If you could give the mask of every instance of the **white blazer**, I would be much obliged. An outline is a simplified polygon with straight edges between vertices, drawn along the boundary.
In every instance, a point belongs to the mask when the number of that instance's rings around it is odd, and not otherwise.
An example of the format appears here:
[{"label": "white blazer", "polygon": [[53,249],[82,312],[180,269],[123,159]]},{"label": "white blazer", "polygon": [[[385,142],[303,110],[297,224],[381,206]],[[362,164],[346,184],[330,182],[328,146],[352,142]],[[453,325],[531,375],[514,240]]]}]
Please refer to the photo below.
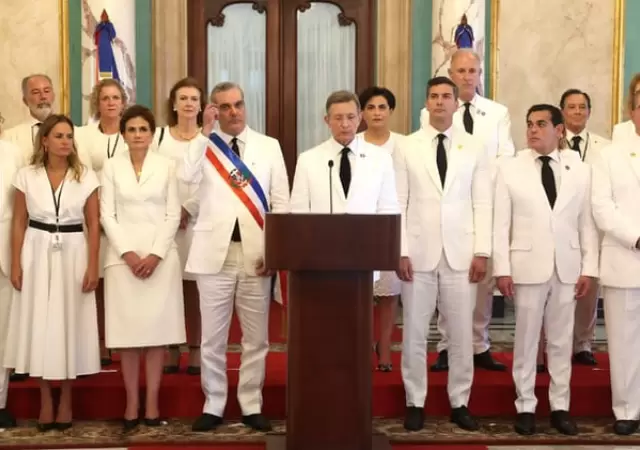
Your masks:
[{"label": "white blazer", "polygon": [[529,149],[518,151],[517,157],[502,160],[498,167],[494,208],[493,237],[493,268],[495,277],[511,276],[515,284],[541,284],[549,280],[555,269],[561,283],[572,284],[576,283],[580,275],[598,277],[598,251],[599,239],[591,211],[590,184],[590,168],[577,157],[577,153],[566,155],[565,151],[558,152],[558,170],[562,171],[555,204],[552,211],[541,181],[541,170],[537,161],[537,153]]},{"label": "white blazer", "polygon": [[616,124],[613,129],[612,136],[612,141],[615,142],[623,141],[633,137],[636,135],[636,131],[634,123],[630,120],[629,120]]},{"label": "white blazer", "polygon": [[[582,158],[577,152],[570,148],[562,149],[568,154],[572,153],[587,164],[592,164],[596,157],[597,153],[598,153],[611,144],[611,141],[594,133],[588,131],[585,133],[581,133],[581,136],[586,136],[586,144],[582,145],[583,153]],[[570,145],[571,143],[571,138],[568,131],[567,140]]]},{"label": "white blazer", "polygon": [[637,241],[640,237],[640,136],[634,138],[616,142],[601,152],[593,165],[592,201],[593,213],[597,226],[604,234],[601,250],[600,271],[601,285],[620,288],[640,288],[640,252],[635,247]]},{"label": "white blazer", "polygon": [[[14,144],[21,150],[23,157],[23,165],[29,165],[33,154],[35,139],[39,130],[35,125],[39,122],[31,116],[27,121],[13,127],[4,131],[1,138]],[[75,138],[78,155],[82,163],[90,169],[93,168],[91,159],[86,150],[79,143],[77,138]],[[74,136],[77,136],[79,127],[74,127]]]},{"label": "white blazer", "polygon": [[401,256],[410,256],[414,271],[428,272],[436,268],[444,252],[451,267],[457,271],[468,270],[473,256],[491,256],[492,207],[491,176],[486,154],[482,142],[453,125],[451,132],[451,145],[448,154],[448,167],[444,190],[441,184],[432,143],[436,135],[432,127],[426,127],[408,137],[404,146],[394,153],[398,198],[402,215]]},{"label": "white blazer", "polygon": [[[332,138],[300,155],[297,162],[291,197],[291,213],[330,213],[330,191],[333,197],[333,213],[368,214],[399,214],[393,161],[390,153],[386,150],[366,142],[362,136],[357,136],[349,146],[354,154],[350,160],[352,173],[351,183],[346,198],[339,176],[339,166],[341,146]],[[334,167],[330,170],[328,161],[334,161]],[[332,183],[330,188],[330,178]]]},{"label": "white blazer", "polygon": [[149,150],[146,156],[139,181],[137,180],[128,152],[119,154],[106,161],[102,170],[102,185],[100,198],[101,210],[101,221],[108,240],[108,245],[105,261],[105,268],[114,265],[125,264],[122,254],[134,250],[141,258],[153,253],[163,259],[171,249],[177,249],[174,239],[180,222],[181,207],[178,196],[177,181],[173,163],[170,159]]},{"label": "white blazer", "polygon": [[[247,274],[255,276],[255,267],[259,260],[264,258],[264,233],[248,210],[229,186],[227,180],[220,175],[206,157],[206,149],[209,141],[207,137],[200,136],[192,140],[179,173],[180,178],[187,183],[199,183],[198,195],[199,213],[193,229],[193,238],[185,270],[190,273],[199,274],[217,274],[221,269],[226,258],[236,218],[239,224],[244,258],[244,267]],[[272,213],[285,213],[289,211],[289,187],[286,169],[281,149],[277,140],[247,128],[246,139],[242,160],[261,185]]]},{"label": "white blazer", "polygon": [[[475,109],[474,120],[474,138],[479,139],[486,149],[492,173],[492,177],[495,178],[496,168],[495,159],[504,156],[514,156],[515,149],[511,134],[511,124],[509,111],[506,106],[476,94],[471,103]],[[464,131],[463,117],[464,111],[463,102],[459,99],[459,108],[454,114],[454,125]],[[429,111],[424,107],[421,112],[421,126],[423,127],[429,124]]]},{"label": "white blazer", "polygon": [[0,140],[0,270],[6,277],[10,276],[11,264],[10,247],[11,249],[11,224],[13,212],[13,202],[15,191],[13,184],[15,176],[18,171],[24,164],[22,154],[19,148],[10,142]]}]

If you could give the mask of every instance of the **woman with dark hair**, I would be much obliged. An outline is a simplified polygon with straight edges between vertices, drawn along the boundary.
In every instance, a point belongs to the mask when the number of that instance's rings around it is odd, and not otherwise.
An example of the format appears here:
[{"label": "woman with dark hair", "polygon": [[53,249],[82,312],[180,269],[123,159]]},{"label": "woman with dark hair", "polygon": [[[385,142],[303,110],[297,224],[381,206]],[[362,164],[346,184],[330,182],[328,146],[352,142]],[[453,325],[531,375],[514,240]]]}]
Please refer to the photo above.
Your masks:
[{"label": "woman with dark hair", "polygon": [[139,385],[140,355],[144,352],[146,384],[145,425],[150,426],[161,426],[158,397],[161,382],[165,346],[185,342],[184,316],[180,264],[175,238],[180,220],[180,206],[174,164],[170,159],[149,150],[155,129],[155,121],[150,109],[136,105],[127,109],[121,118],[120,129],[129,150],[108,160],[103,167],[100,203],[102,224],[108,240],[105,264],[105,316],[106,346],[111,349],[118,349],[127,399],[124,421],[125,432],[134,429],[139,423]]},{"label": "woman with dark hair", "polygon": [[[167,126],[156,130],[154,141],[159,153],[172,159],[179,170],[191,142],[200,134],[202,122],[202,114],[205,104],[205,96],[197,81],[192,78],[184,78],[176,83],[171,89],[167,103]],[[181,219],[176,241],[183,271],[183,288],[187,341],[189,348],[189,355],[187,373],[191,375],[200,375],[200,315],[198,290],[194,276],[184,271],[193,233],[193,228],[198,209],[196,192],[198,186],[178,181],[178,188],[181,210]],[[178,345],[170,346],[169,358],[163,372],[170,374],[179,372],[180,350]]]},{"label": "woman with dark hair", "polygon": [[[396,106],[396,100],[394,94],[386,88],[374,86],[366,89],[361,93],[359,98],[363,111],[363,119],[367,126],[367,130],[360,134],[366,142],[384,148],[391,154],[401,145],[403,136],[390,131],[390,118]],[[378,371],[387,372],[392,371],[391,354],[391,339],[397,315],[397,306],[401,287],[401,283],[394,271],[381,272],[380,278],[374,285],[374,295],[377,299],[377,305],[379,313],[379,339],[375,346],[375,350],[378,357]]]},{"label": "woman with dark hair", "polygon": [[[5,367],[15,369],[16,373],[28,373],[39,381],[41,402],[38,426],[39,431],[70,428],[72,421],[72,380],[81,375],[99,373],[100,367],[96,307],[94,291],[98,283],[99,226],[98,180],[95,173],[80,163],[74,142],[73,125],[70,119],[63,115],[51,115],[39,128],[30,165],[19,170],[14,183],[15,193],[11,237],[11,283],[15,289],[9,317],[9,327],[4,362]],[[61,394],[57,414],[54,414],[51,380],[61,381]]]}]

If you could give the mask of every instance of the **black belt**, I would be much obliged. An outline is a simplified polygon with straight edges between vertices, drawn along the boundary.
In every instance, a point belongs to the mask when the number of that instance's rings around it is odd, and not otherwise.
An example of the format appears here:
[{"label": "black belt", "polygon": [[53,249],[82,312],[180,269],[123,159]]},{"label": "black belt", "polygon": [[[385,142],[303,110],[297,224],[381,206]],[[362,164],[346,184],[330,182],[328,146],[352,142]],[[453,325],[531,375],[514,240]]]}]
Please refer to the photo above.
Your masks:
[{"label": "black belt", "polygon": [[29,220],[29,227],[30,227],[51,233],[58,233],[56,232],[65,233],[79,233],[83,232],[83,224],[75,224],[61,225],[49,224],[33,220]]}]

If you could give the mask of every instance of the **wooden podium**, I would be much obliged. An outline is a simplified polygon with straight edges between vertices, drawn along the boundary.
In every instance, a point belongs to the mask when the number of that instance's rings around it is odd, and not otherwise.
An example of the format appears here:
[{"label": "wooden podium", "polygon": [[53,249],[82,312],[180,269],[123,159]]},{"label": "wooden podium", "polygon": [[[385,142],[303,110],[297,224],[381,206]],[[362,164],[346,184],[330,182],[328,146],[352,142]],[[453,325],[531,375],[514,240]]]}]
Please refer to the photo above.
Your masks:
[{"label": "wooden podium", "polygon": [[373,436],[372,421],[372,402],[373,270],[396,270],[400,257],[400,215],[294,214],[267,214],[265,226],[266,250],[266,268],[289,271],[287,417],[286,437],[269,438],[267,448],[293,450],[366,450],[391,448],[385,436]]}]

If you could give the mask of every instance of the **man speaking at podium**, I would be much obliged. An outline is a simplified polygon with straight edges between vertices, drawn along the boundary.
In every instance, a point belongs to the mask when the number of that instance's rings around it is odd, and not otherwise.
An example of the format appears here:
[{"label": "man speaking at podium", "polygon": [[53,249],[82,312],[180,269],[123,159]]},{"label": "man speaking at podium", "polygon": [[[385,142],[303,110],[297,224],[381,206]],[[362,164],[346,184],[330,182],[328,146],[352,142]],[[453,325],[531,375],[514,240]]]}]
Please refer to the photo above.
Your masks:
[{"label": "man speaking at podium", "polygon": [[331,94],[326,101],[326,113],[325,120],[333,136],[323,143],[301,154],[298,159],[291,196],[291,213],[386,214],[399,214],[392,156],[383,149],[365,142],[363,138],[355,137],[361,120],[361,109],[357,95],[347,91],[338,91]]}]

